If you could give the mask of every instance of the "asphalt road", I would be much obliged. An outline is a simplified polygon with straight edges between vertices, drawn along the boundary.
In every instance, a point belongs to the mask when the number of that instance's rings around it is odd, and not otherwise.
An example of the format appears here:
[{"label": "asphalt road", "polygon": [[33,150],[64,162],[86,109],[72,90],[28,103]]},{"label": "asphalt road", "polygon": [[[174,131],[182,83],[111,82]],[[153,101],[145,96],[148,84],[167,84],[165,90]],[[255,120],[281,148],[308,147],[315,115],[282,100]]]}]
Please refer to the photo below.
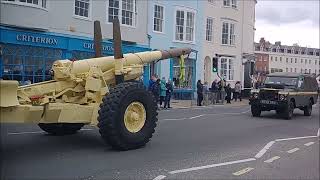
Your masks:
[{"label": "asphalt road", "polygon": [[249,111],[249,106],[237,106],[231,107],[216,106],[212,107],[184,109],[176,109],[168,111],[161,111],[159,115],[159,123],[153,138],[147,146],[141,149],[123,152],[114,151],[102,141],[97,129],[90,127],[86,127],[76,135],[57,137],[47,135],[34,125],[27,125],[7,124],[1,126],[1,179],[28,179],[32,180],[43,179],[185,179],[313,179],[319,179],[319,139],[317,135],[319,128],[319,106],[315,107],[311,117],[304,117],[301,110],[296,110],[292,120],[283,120],[277,117],[274,112],[264,112],[260,118],[253,118]]}]

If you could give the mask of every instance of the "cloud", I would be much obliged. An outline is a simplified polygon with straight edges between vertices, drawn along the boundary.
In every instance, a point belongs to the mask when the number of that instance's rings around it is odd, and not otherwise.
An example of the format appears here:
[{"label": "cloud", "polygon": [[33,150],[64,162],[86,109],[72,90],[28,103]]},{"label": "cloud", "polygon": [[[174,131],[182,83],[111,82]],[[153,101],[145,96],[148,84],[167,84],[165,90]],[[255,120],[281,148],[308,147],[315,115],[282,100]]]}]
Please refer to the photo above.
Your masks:
[{"label": "cloud", "polygon": [[298,23],[304,21],[311,21],[313,26],[319,27],[319,1],[264,1],[259,0],[256,9],[256,21],[264,21],[267,23],[274,25],[282,25],[287,24]]}]

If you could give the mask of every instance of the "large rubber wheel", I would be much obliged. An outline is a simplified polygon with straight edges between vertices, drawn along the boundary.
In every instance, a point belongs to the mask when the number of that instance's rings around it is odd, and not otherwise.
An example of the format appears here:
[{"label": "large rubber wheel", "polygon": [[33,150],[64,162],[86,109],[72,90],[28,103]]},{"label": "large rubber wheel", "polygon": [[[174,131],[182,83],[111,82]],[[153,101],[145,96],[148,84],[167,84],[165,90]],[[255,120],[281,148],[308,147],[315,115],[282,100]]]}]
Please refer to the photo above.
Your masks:
[{"label": "large rubber wheel", "polygon": [[312,102],[310,101],[308,105],[306,107],[305,106],[303,110],[304,112],[304,116],[311,116],[312,112]]},{"label": "large rubber wheel", "polygon": [[77,133],[84,125],[85,124],[79,123],[39,123],[38,126],[44,131],[52,135],[60,136],[65,135],[69,135]]},{"label": "large rubber wheel", "polygon": [[294,102],[292,101],[291,100],[288,104],[287,108],[284,110],[283,114],[283,118],[287,119],[288,120],[292,119],[293,115],[294,107]]},{"label": "large rubber wheel", "polygon": [[111,145],[114,149],[121,150],[127,150],[136,149],[145,146],[145,144],[149,142],[155,130],[157,120],[157,105],[154,96],[148,91],[146,91],[142,83],[132,82],[125,82],[115,86],[114,88],[110,89],[109,94],[104,97],[100,107],[98,119],[98,125],[100,134],[107,144]]},{"label": "large rubber wheel", "polygon": [[251,112],[253,117],[260,117],[261,115],[261,109],[257,106],[251,105]]}]

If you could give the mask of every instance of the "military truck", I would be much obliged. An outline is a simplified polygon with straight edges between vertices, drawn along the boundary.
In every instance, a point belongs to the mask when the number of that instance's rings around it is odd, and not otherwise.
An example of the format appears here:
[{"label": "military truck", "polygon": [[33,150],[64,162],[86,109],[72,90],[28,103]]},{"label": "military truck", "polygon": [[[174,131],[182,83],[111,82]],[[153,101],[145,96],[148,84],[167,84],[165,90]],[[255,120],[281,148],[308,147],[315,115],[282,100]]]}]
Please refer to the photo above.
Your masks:
[{"label": "military truck", "polygon": [[317,84],[316,77],[312,75],[307,74],[289,73],[272,73],[268,74],[262,86],[256,89],[251,90],[251,94],[250,96],[249,103],[251,106],[251,110],[252,116],[256,117],[260,116],[262,111],[268,111],[275,110],[278,115],[286,119],[292,119],[293,115],[294,109],[299,109],[303,111],[305,116],[311,116],[312,112],[312,106],[317,103],[318,96],[317,89]]}]

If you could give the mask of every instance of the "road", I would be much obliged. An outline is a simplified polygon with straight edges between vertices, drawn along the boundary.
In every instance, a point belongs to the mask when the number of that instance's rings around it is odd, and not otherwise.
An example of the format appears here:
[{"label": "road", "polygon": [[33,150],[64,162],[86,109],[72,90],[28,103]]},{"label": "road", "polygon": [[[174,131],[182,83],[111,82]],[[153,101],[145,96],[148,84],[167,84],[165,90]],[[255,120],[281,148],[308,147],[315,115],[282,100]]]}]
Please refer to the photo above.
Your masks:
[{"label": "road", "polygon": [[176,109],[160,112],[158,126],[152,140],[145,148],[123,152],[114,151],[102,141],[96,128],[86,127],[75,135],[60,137],[48,136],[35,125],[27,125],[7,124],[1,126],[1,146],[2,150],[1,179],[111,179],[238,179],[319,179],[319,138],[317,134],[319,130],[319,106],[315,107],[311,117],[304,117],[301,110],[296,110],[292,120],[284,120],[277,117],[274,112],[264,112],[260,118],[252,118],[247,105],[237,106],[216,106],[198,108]]}]

